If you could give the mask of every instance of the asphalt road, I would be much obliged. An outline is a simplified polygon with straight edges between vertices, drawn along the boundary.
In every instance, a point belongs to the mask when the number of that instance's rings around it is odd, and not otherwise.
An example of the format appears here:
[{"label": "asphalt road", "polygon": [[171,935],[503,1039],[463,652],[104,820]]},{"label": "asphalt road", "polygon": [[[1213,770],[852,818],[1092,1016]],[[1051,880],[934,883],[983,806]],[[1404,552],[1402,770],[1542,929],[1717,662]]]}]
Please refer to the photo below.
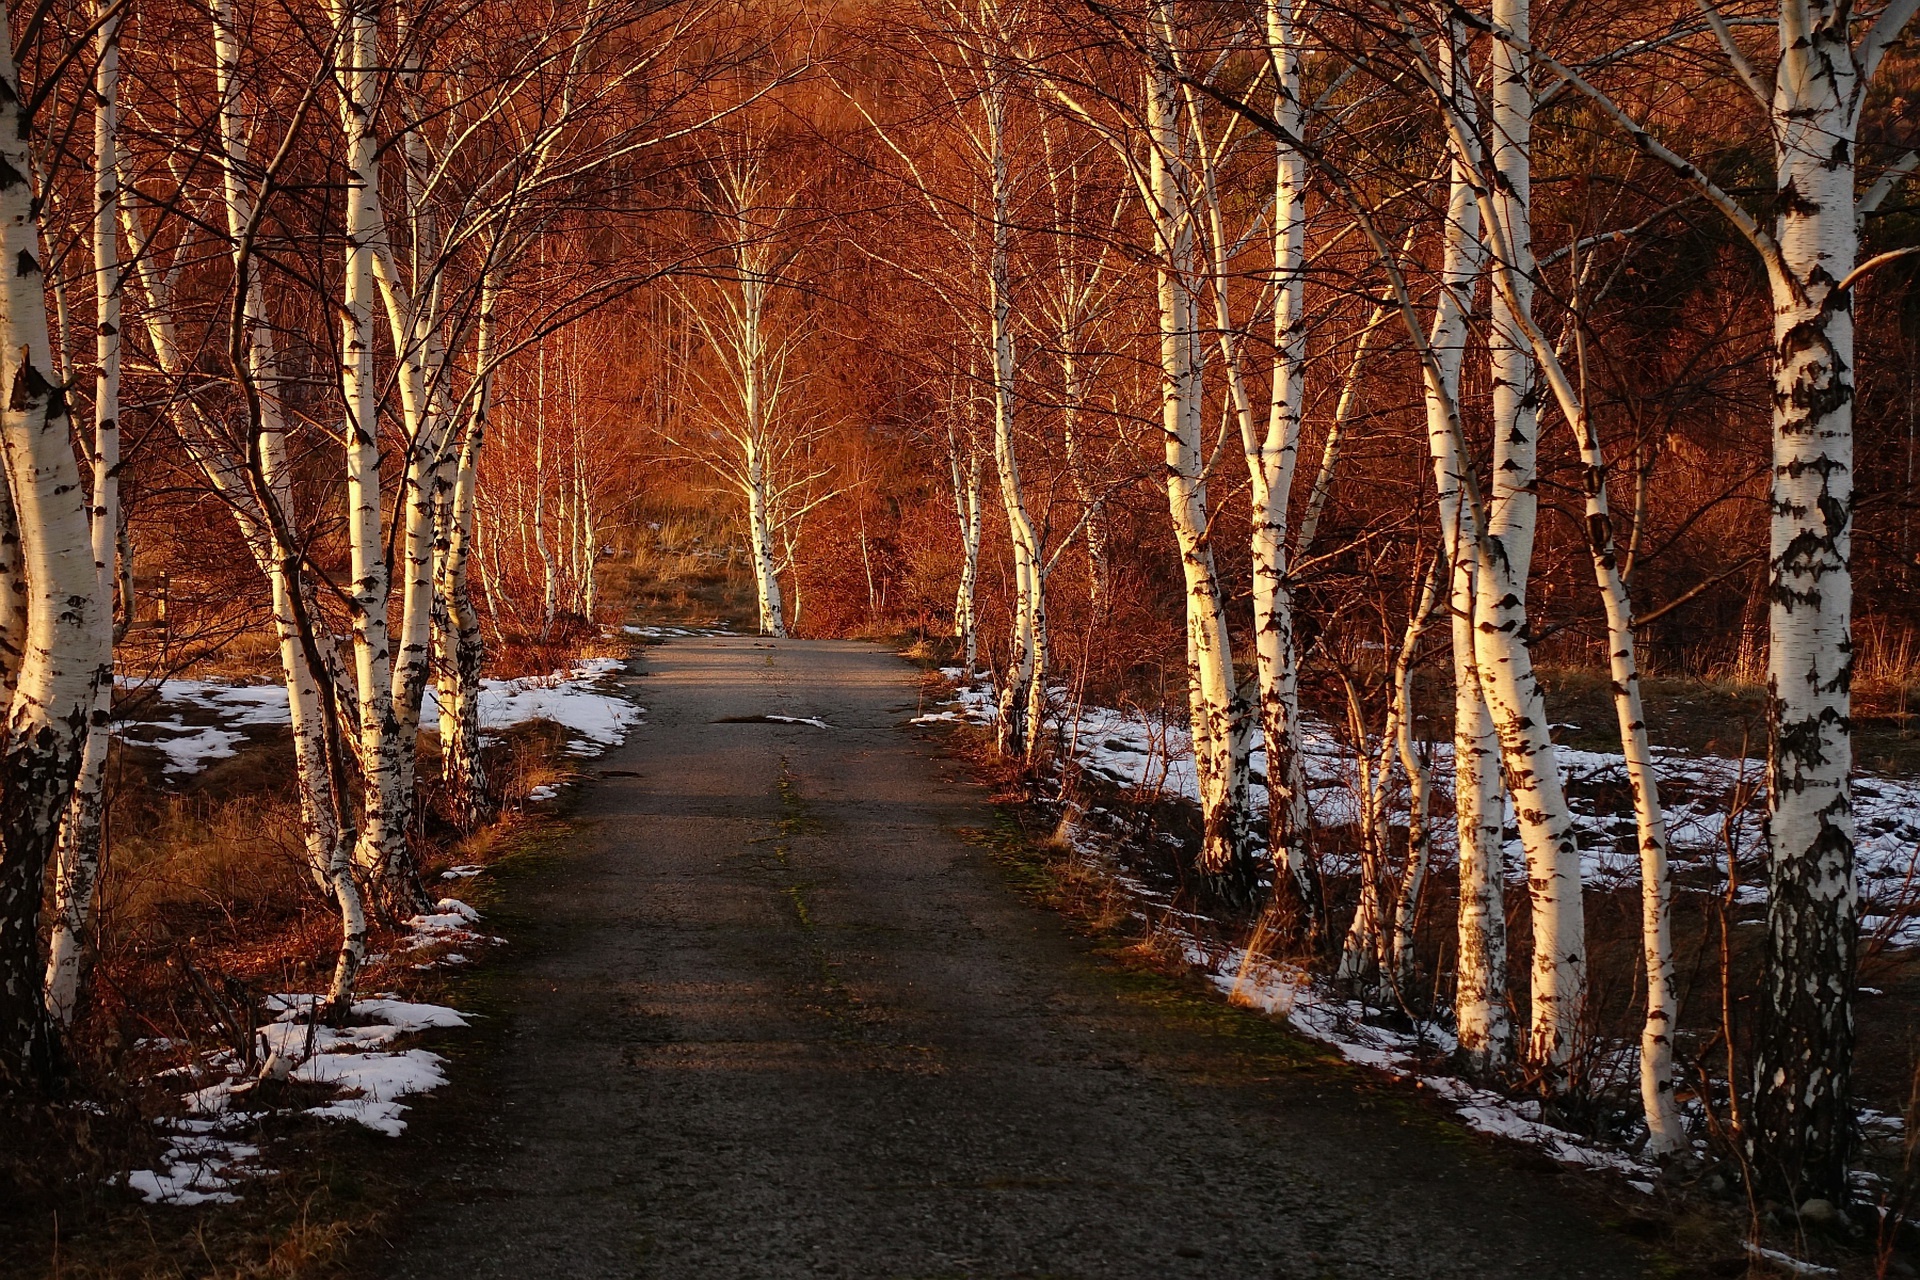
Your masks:
[{"label": "asphalt road", "polygon": [[[429,1168],[386,1245],[364,1256],[371,1275],[462,1280],[600,1277],[1208,1277],[1611,1277],[1643,1274],[1632,1242],[1600,1224],[1606,1201],[1548,1165],[1465,1135],[1392,1087],[1314,1058],[1236,1012],[1129,972],[1012,888],[967,831],[992,827],[993,811],[928,732],[903,727],[916,709],[917,672],[873,645],[736,638],[674,641],[634,664],[649,723],[604,760],[575,808],[584,833],[514,880],[504,927],[516,942],[469,993],[490,1019],[483,1047],[455,1057],[453,1086],[421,1104],[414,1159]],[[815,718],[829,727],[764,721],[766,715]]]}]

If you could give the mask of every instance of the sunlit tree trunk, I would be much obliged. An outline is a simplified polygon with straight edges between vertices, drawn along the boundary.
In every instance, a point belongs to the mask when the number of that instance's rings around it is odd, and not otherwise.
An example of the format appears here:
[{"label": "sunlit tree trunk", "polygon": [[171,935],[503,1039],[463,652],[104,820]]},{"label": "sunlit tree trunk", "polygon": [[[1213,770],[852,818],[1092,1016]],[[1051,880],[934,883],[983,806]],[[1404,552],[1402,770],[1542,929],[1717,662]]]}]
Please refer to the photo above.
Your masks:
[{"label": "sunlit tree trunk", "polygon": [[[1432,785],[1430,770],[1419,756],[1414,737],[1414,657],[1419,635],[1410,628],[1394,670],[1393,695],[1398,713],[1391,719],[1396,729],[1394,746],[1408,783],[1408,837],[1405,861],[1393,912],[1390,957],[1394,979],[1402,1000],[1408,999],[1414,988],[1416,956],[1415,926],[1427,876],[1430,854],[1430,812]],[[1444,558],[1426,582],[1417,611],[1423,625],[1433,610],[1447,569]]]},{"label": "sunlit tree trunk", "polygon": [[[175,406],[183,443],[212,488],[229,504],[245,544],[268,582],[289,704],[306,849],[315,879],[334,897],[342,915],[342,943],[329,1002],[337,1009],[350,999],[352,978],[364,949],[365,922],[351,861],[355,830],[347,811],[352,750],[348,738],[358,730],[352,702],[337,695],[348,681],[335,656],[335,637],[323,628],[314,591],[302,572],[302,552],[292,537],[292,493],[278,393],[278,368],[257,275],[250,275],[245,298],[241,357],[257,392],[259,483],[250,482],[248,464],[232,455],[192,398]],[[127,263],[147,300],[141,312],[157,364],[172,376],[184,376],[188,362],[173,322],[174,307],[170,273],[158,270],[153,246],[128,200],[127,159],[121,152],[121,219],[132,253]],[[231,94],[237,91],[231,74],[239,54],[228,10],[216,8],[216,69],[224,104],[221,127],[229,150],[226,178],[228,221],[236,237],[249,220],[252,204],[240,176],[246,166],[243,132]]]},{"label": "sunlit tree trunk", "polygon": [[[91,510],[96,642],[112,657],[118,530],[121,286],[118,248],[117,127],[120,11],[110,7],[100,14],[96,42],[92,240],[96,299],[96,373]],[[113,688],[110,664],[96,691],[75,788],[61,828],[54,885],[54,914],[44,992],[50,1014],[63,1026],[72,1022],[79,997],[82,960],[89,947],[94,891],[102,855]]]},{"label": "sunlit tree trunk", "polygon": [[1850,743],[1854,351],[1851,290],[1840,287],[1854,269],[1857,252],[1855,144],[1866,82],[1915,9],[1912,2],[1889,4],[1855,51],[1850,45],[1851,6],[1818,1],[1784,6],[1772,107],[1775,153],[1773,417],[1769,614],[1768,934],[1765,1008],[1755,1054],[1752,1151],[1766,1191],[1794,1202],[1814,1194],[1840,1203],[1849,1197],[1854,987],[1858,922]]},{"label": "sunlit tree trunk", "polygon": [[[1304,321],[1307,161],[1293,145],[1276,144],[1273,219],[1274,358],[1267,429],[1255,448],[1250,446],[1252,587],[1260,721],[1266,753],[1271,855],[1275,865],[1276,886],[1289,885],[1307,937],[1322,929],[1317,879],[1312,868],[1290,574],[1287,559],[1289,510],[1305,396],[1307,339]],[[1300,100],[1301,65],[1292,0],[1268,0],[1265,13],[1268,54],[1277,78],[1274,106],[1277,120],[1292,138],[1304,135],[1304,113]]]},{"label": "sunlit tree trunk", "polygon": [[766,449],[771,436],[765,382],[770,354],[765,328],[771,281],[746,264],[751,255],[742,253],[738,304],[733,313],[739,350],[743,457],[740,472],[742,495],[746,503],[761,634],[784,638],[787,634],[774,540],[775,532]]},{"label": "sunlit tree trunk", "polygon": [[[244,359],[258,400],[258,451],[263,484],[248,540],[268,577],[283,680],[287,688],[304,846],[311,875],[333,901],[341,922],[341,940],[326,1003],[338,1013],[351,1003],[353,981],[365,957],[367,922],[352,863],[353,824],[343,821],[345,746],[328,701],[332,674],[317,657],[333,638],[314,633],[315,603],[306,589],[300,551],[288,539],[294,507],[277,353],[258,268],[248,271],[243,307]],[[216,81],[223,155],[223,189],[228,231],[233,240],[237,269],[254,212],[248,181],[248,140],[242,116],[237,72],[241,49],[230,0],[217,0],[213,10]],[[151,295],[148,303],[156,308],[171,304]],[[245,530],[250,520],[236,507]]]},{"label": "sunlit tree trunk", "polygon": [[1483,211],[1484,233],[1510,284],[1496,292],[1489,338],[1493,392],[1494,455],[1484,563],[1476,587],[1476,643],[1481,685],[1501,741],[1503,769],[1526,852],[1533,938],[1531,1010],[1527,1057],[1550,1069],[1549,1088],[1565,1088],[1585,1000],[1586,956],[1580,858],[1544,705],[1531,663],[1525,602],[1537,514],[1536,469],[1538,386],[1524,327],[1531,323],[1531,128],[1534,103],[1530,57],[1517,46],[1528,38],[1528,0],[1496,0],[1491,19],[1508,37],[1492,45],[1491,161],[1494,172],[1489,210]]},{"label": "sunlit tree trunk", "polygon": [[787,634],[773,542],[772,520],[769,506],[765,461],[756,445],[749,443],[745,469],[745,491],[759,611],[759,630],[762,635],[784,638]]},{"label": "sunlit tree trunk", "polygon": [[477,512],[478,463],[490,418],[497,328],[495,266],[490,257],[481,284],[475,354],[475,384],[469,392],[472,401],[461,441],[445,534],[448,543],[439,559],[438,591],[443,622],[438,638],[438,696],[443,774],[452,809],[461,825],[470,831],[486,819],[490,807],[481,748],[478,703],[485,649],[480,617],[473,603],[470,576]]},{"label": "sunlit tree trunk", "polygon": [[1203,830],[1199,867],[1207,876],[1240,878],[1246,870],[1248,773],[1246,754],[1246,710],[1234,675],[1224,599],[1211,548],[1201,413],[1204,351],[1196,293],[1195,226],[1185,167],[1186,142],[1179,117],[1180,101],[1170,74],[1157,62],[1148,72],[1147,99],[1149,215],[1154,224],[1167,495],[1185,583],[1190,728]]},{"label": "sunlit tree trunk", "polygon": [[1012,197],[1006,119],[1008,91],[1004,66],[994,65],[982,101],[991,170],[992,225],[987,274],[994,444],[996,469],[1012,547],[1015,593],[1007,670],[999,691],[998,741],[1003,755],[1028,755],[1038,749],[1038,735],[1033,731],[1044,714],[1044,697],[1035,705],[1035,691],[1044,693],[1044,580],[1038,534],[1028,511],[1022,487],[1015,440],[1016,380],[1010,247]]},{"label": "sunlit tree trunk", "polygon": [[[1441,283],[1429,340],[1434,369],[1426,393],[1428,434],[1437,492],[1442,550],[1447,559],[1447,597],[1451,628],[1454,699],[1454,793],[1459,883],[1455,1009],[1458,1042],[1463,1060],[1474,1072],[1487,1072],[1510,1057],[1512,1033],[1506,1000],[1507,958],[1502,876],[1503,822],[1499,746],[1483,689],[1476,648],[1474,617],[1478,589],[1480,533],[1474,504],[1469,500],[1471,459],[1462,456],[1453,423],[1477,283],[1484,259],[1480,241],[1480,213],[1475,188],[1479,158],[1477,150],[1456,147],[1450,167],[1449,198],[1443,236]],[[1448,22],[1439,51],[1441,72],[1454,109],[1471,122],[1475,110],[1466,34],[1459,22]]]},{"label": "sunlit tree trunk", "polygon": [[557,616],[557,567],[547,534],[546,507],[547,487],[546,415],[548,406],[547,358],[543,341],[537,348],[538,376],[534,409],[535,453],[532,479],[533,489],[531,524],[535,549],[539,558],[542,589],[542,638],[549,634]]},{"label": "sunlit tree trunk", "polygon": [[99,683],[110,678],[111,649],[97,619],[97,584],[86,500],[71,445],[64,394],[54,381],[37,221],[20,86],[10,48],[0,49],[0,256],[7,264],[0,318],[0,375],[9,391],[0,416],[0,443],[20,541],[14,581],[7,587],[25,607],[13,611],[18,660],[8,701],[0,786],[0,1088],[20,1088],[51,1079],[57,1059],[56,1034],[44,1000],[45,958],[41,951],[40,920],[45,875],[71,795]]},{"label": "sunlit tree trunk", "polygon": [[[1598,433],[1583,401],[1574,404],[1569,387],[1561,398],[1579,440],[1585,472],[1586,514],[1589,549],[1605,612],[1613,699],[1634,803],[1642,890],[1642,955],[1648,1004],[1641,1037],[1640,1083],[1649,1134],[1648,1153],[1658,1156],[1670,1155],[1686,1148],[1686,1136],[1674,1095],[1673,1036],[1677,1028],[1677,1000],[1671,932],[1671,887],[1668,856],[1668,837],[1641,699],[1631,601],[1618,562],[1608,501],[1606,466]],[[1564,384],[1564,375],[1555,368],[1556,391]]]},{"label": "sunlit tree trunk", "polygon": [[[1438,597],[1440,575],[1426,575],[1389,672],[1387,715],[1377,741],[1369,738],[1362,697],[1356,681],[1344,671],[1350,733],[1356,746],[1363,849],[1359,903],[1346,936],[1336,976],[1390,992],[1400,975],[1399,956],[1411,950],[1411,930],[1425,868],[1426,775],[1413,753],[1411,730],[1413,669],[1418,647]],[[1410,781],[1408,856],[1397,894],[1387,873],[1392,851],[1390,816],[1393,766],[1397,759]]]},{"label": "sunlit tree trunk", "polygon": [[982,464],[978,451],[970,445],[963,450],[957,439],[950,439],[950,459],[954,503],[961,534],[962,561],[954,608],[954,635],[959,640],[966,671],[971,675],[977,663],[978,649],[976,602],[979,555],[983,525],[981,500]]},{"label": "sunlit tree trunk", "polygon": [[350,603],[361,741],[360,760],[365,777],[364,817],[355,856],[381,908],[392,916],[408,915],[424,900],[406,848],[408,818],[401,753],[411,745],[403,743],[394,708],[388,617],[389,574],[384,551],[374,322],[375,294],[374,257],[383,230],[378,191],[377,145],[372,118],[378,79],[378,0],[335,0],[345,35],[339,74],[341,120],[347,143],[345,295],[343,300],[341,380],[346,409],[347,530],[351,565]]}]

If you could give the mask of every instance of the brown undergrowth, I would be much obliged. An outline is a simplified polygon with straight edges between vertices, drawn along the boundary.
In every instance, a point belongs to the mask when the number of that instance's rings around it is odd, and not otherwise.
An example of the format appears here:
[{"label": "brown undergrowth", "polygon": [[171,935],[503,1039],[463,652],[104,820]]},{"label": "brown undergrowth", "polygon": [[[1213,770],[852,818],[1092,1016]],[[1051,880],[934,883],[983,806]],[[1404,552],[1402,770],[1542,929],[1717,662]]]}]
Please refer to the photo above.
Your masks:
[{"label": "brown undergrowth", "polygon": [[[180,1112],[184,1070],[235,1038],[220,1014],[258,1009],[267,994],[319,990],[328,978],[337,941],[337,920],[302,866],[289,743],[281,730],[173,788],[162,785],[141,750],[116,751],[110,806],[111,853],[101,888],[101,952],[89,975],[89,998],[68,1042],[68,1071],[59,1097],[0,1112],[0,1275],[89,1278],[306,1277],[334,1274],[354,1238],[378,1229],[399,1192],[381,1155],[394,1140],[348,1125],[267,1112],[252,1137],[270,1171],[243,1184],[238,1203],[182,1207],[147,1205],[120,1183],[126,1170],[152,1166],[162,1146],[156,1120]],[[493,863],[543,835],[558,819],[508,803],[494,824],[464,835],[439,819],[425,784],[426,813],[416,837],[429,893],[486,899],[485,877],[448,886],[441,874],[449,865]],[[513,797],[572,773],[559,729],[536,723],[506,732],[487,750],[486,765],[499,793]],[[370,962],[356,987],[428,1001],[444,998],[446,973],[421,966],[441,948],[401,949],[395,922],[380,922],[369,939]],[[423,785],[438,767],[431,754],[421,762]]]}]

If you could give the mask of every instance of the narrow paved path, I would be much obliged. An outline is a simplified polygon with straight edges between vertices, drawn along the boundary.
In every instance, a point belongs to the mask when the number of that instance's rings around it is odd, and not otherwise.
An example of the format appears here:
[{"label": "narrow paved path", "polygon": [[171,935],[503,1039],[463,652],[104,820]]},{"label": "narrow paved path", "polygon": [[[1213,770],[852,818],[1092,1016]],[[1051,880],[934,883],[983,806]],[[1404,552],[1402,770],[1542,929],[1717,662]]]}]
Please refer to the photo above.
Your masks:
[{"label": "narrow paved path", "polygon": [[[578,809],[587,834],[508,885],[514,948],[471,992],[492,1017],[491,1041],[455,1063],[456,1085],[419,1108],[423,1204],[404,1218],[370,1273],[396,1277],[1041,1277],[1609,1277],[1641,1274],[1635,1256],[1551,1167],[1488,1150],[1377,1083],[1302,1055],[1237,1011],[1219,1010],[1097,957],[1058,917],[1020,898],[963,832],[992,825],[992,811],[925,737],[901,727],[916,709],[916,672],[871,645],[718,638],[672,642],[635,664],[649,725],[604,761]],[[766,715],[819,719],[829,727],[756,720]]]}]

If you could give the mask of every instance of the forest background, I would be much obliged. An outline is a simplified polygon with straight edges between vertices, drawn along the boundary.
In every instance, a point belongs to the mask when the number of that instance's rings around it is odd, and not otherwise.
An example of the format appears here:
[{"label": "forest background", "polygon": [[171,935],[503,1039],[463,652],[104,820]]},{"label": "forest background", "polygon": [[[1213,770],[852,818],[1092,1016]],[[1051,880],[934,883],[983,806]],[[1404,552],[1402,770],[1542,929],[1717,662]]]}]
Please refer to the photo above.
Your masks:
[{"label": "forest background", "polygon": [[[1108,800],[1134,815],[1120,842],[1220,927],[1326,976],[1375,1014],[1444,1023],[1461,1070],[1597,1135],[1671,1157],[1770,1213],[1867,1197],[1897,1226],[1911,1149],[1882,1152],[1863,1185],[1858,1099],[1896,1113],[1908,1104],[1912,871],[1857,899],[1849,777],[1918,771],[1920,320],[1912,5],[1402,7],[1389,4],[645,3],[60,5],[15,12],[8,253],[34,260],[12,287],[9,581],[10,808],[6,809],[7,1076],[120,1081],[197,971],[328,988],[313,1017],[343,1017],[379,939],[433,905],[420,874],[484,843],[550,768],[529,736],[482,736],[481,680],[543,675],[615,647],[629,619],[912,642],[985,698],[1005,776],[1067,825]],[[127,732],[161,680],[267,677],[290,690],[290,735],[184,783]],[[1193,790],[1086,770],[1078,737],[1090,709],[1186,742]],[[1670,871],[1657,777],[1722,817],[1718,857]],[[1642,883],[1592,884],[1573,845],[1596,814]],[[1354,805],[1317,812],[1308,741],[1332,743]],[[1753,763],[1712,795],[1688,793],[1683,758]],[[1578,752],[1619,755],[1619,773],[1573,777]]]}]

